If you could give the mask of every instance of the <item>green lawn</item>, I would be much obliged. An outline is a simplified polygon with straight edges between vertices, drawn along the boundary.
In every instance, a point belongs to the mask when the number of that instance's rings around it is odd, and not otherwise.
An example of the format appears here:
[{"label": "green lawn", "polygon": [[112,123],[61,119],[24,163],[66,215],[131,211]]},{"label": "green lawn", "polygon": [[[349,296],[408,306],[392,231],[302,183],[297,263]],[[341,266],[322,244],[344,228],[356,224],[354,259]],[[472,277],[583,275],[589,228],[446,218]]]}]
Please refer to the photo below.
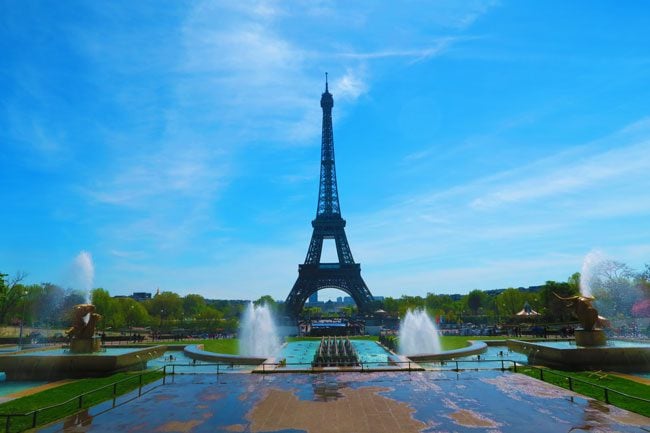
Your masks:
[{"label": "green lawn", "polygon": [[506,341],[507,337],[499,336],[444,336],[440,337],[442,349],[444,351],[457,349],[469,346],[469,340],[483,341],[490,340],[502,340]]},{"label": "green lawn", "polygon": [[204,344],[204,350],[211,352],[227,354],[238,354],[238,339],[217,339],[215,340],[204,340],[197,344]]},{"label": "green lawn", "polygon": [[[140,373],[126,372],[128,373],[118,373],[107,377],[82,379],[31,395],[0,404],[0,422],[4,427],[6,418],[2,415],[9,414],[24,414],[40,408],[44,408],[73,399],[73,400],[60,406],[58,406],[38,412],[36,425],[43,425],[79,411],[80,407],[80,402],[77,397],[82,394],[88,394],[81,399],[81,408],[86,408],[113,398],[113,386],[101,389],[102,387],[119,382],[115,386],[116,395],[122,395],[138,387],[140,380]],[[32,427],[33,415],[25,417],[12,417],[10,432],[21,431]],[[142,374],[142,383],[146,384],[159,379],[163,376],[161,371],[150,371]]]},{"label": "green lawn", "polygon": [[[569,377],[576,380],[572,380],[573,390],[578,393],[601,401],[605,401],[604,391],[597,385],[635,397],[650,399],[650,386],[610,374],[590,371],[578,372],[571,372],[542,368],[544,381],[564,388],[569,389]],[[609,404],[650,417],[650,403],[632,399],[612,391],[608,393]],[[516,371],[538,379],[540,378],[540,369],[528,367],[518,367]]]}]

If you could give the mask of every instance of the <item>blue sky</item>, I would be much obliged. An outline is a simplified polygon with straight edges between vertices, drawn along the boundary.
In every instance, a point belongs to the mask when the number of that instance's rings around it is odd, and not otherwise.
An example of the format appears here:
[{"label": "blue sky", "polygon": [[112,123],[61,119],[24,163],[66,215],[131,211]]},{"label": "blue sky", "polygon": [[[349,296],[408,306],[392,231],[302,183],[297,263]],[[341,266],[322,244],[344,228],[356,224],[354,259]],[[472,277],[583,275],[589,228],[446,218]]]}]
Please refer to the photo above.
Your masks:
[{"label": "blue sky", "polygon": [[645,2],[510,1],[350,2],[309,1],[193,2],[50,2],[1,0],[0,7],[0,194],[2,198],[0,272],[26,271],[28,282],[53,282],[76,288],[103,287],[115,295],[159,289],[222,298],[287,297],[306,253],[317,203],[321,117],[319,102],[327,70],[334,99],[334,136],[341,207],[352,252],[373,295],[444,293],[540,284],[549,279],[562,280],[581,268],[583,257],[594,249],[638,269],[650,260],[650,6]]}]

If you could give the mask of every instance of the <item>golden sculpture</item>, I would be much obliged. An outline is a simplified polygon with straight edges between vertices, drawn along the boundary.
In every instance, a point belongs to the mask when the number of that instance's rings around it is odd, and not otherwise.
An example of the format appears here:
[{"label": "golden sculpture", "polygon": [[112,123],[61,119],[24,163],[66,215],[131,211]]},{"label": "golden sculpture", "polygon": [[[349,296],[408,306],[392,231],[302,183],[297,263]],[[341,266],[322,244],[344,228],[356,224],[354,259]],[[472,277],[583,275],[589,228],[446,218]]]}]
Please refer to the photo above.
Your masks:
[{"label": "golden sculpture", "polygon": [[554,292],[554,295],[559,299],[566,302],[566,308],[572,308],[573,312],[577,317],[582,326],[583,330],[590,331],[595,328],[599,321],[598,311],[592,306],[592,301],[596,298],[578,295],[570,297],[561,297]]},{"label": "golden sculpture", "polygon": [[73,322],[71,327],[66,331],[66,335],[73,339],[92,339],[95,333],[95,329],[97,322],[101,319],[101,315],[95,312],[95,306],[91,304],[80,304],[73,307]]}]

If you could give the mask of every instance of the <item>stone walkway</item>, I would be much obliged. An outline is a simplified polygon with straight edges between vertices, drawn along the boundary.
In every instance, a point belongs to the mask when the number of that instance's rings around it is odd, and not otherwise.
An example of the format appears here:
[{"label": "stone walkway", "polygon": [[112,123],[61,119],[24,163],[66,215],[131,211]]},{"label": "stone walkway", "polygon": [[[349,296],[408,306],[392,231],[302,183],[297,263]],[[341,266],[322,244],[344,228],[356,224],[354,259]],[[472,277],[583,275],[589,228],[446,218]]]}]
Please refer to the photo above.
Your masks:
[{"label": "stone walkway", "polygon": [[148,432],[180,433],[191,432],[288,432],[328,433],[505,432],[645,432],[650,431],[650,418],[637,415],[535,380],[526,376],[492,371],[477,372],[365,373],[261,375],[246,374],[196,375],[176,376],[172,383],[158,387],[142,397],[103,413],[102,406],[40,430],[44,432],[118,432],[125,433]]}]

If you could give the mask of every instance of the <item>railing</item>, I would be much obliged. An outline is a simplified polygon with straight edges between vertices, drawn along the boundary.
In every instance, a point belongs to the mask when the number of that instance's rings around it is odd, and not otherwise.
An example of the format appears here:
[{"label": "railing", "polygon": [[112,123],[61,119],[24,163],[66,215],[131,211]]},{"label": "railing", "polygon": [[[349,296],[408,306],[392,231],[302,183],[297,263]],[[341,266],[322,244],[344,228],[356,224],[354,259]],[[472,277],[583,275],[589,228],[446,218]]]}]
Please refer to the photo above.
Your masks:
[{"label": "railing", "polygon": [[[138,397],[154,389],[157,385],[143,391],[143,387],[161,380],[164,385],[166,382],[166,366],[154,370],[143,371],[138,374],[103,386],[73,397],[63,402],[40,408],[24,413],[0,413],[0,420],[4,420],[3,424],[5,433],[25,431],[27,429],[34,428],[38,425],[53,421],[74,413],[80,410],[111,399],[112,397],[112,407],[116,406],[117,397],[128,393],[137,389]],[[119,394],[118,392],[119,385],[129,382],[133,382],[137,379],[137,386],[134,388],[129,387]],[[160,378],[144,383],[144,376],[152,376],[157,372],[161,372],[162,376]],[[59,413],[55,416],[50,418],[41,416],[49,411],[56,411],[58,410],[65,413]]]},{"label": "railing", "polygon": [[[612,404],[616,406],[626,408],[625,406],[621,406],[621,400],[635,401],[646,407],[644,414],[650,413],[650,400],[641,397],[630,395],[626,393],[609,388],[605,386],[563,374],[559,372],[533,366],[526,366],[525,368],[539,373],[539,380],[558,386],[565,387],[564,384],[570,390],[603,401],[608,404]],[[552,377],[561,378],[553,382]]]}]

